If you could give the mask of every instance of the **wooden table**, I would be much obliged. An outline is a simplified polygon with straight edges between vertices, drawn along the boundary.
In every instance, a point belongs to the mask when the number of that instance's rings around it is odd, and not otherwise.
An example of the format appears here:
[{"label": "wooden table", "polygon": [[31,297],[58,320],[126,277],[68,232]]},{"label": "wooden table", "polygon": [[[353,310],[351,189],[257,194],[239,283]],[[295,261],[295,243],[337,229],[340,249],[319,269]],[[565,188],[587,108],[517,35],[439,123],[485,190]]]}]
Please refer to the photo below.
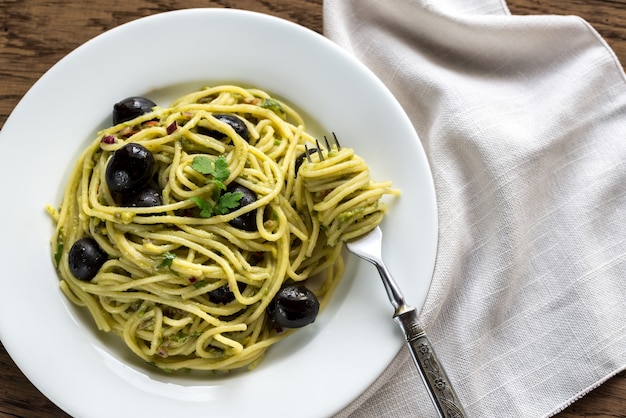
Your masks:
[{"label": "wooden table", "polygon": [[[94,36],[121,24],[143,16],[174,9],[196,7],[232,7],[262,12],[294,21],[322,33],[322,0],[171,0],[167,2],[155,2],[148,0],[92,0],[88,2],[76,2],[69,0],[0,0],[0,129],[20,99],[37,79],[66,54]],[[626,62],[626,0],[507,0],[512,14],[574,14],[583,17],[595,27],[613,48],[622,62]],[[23,375],[0,344],[0,416],[19,417],[62,417],[66,415],[42,395]],[[572,405],[557,417],[562,418],[598,417],[626,417],[626,373],[621,373]]]}]

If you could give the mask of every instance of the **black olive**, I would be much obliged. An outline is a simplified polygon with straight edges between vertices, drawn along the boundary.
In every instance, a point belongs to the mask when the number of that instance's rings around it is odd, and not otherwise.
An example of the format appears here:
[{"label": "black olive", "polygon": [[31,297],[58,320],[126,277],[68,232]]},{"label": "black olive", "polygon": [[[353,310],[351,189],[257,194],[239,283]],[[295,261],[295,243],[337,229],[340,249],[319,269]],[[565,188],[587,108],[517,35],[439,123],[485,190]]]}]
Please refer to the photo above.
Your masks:
[{"label": "black olive", "polygon": [[111,191],[117,193],[128,193],[143,188],[152,177],[154,165],[154,158],[151,152],[141,145],[136,143],[128,143],[115,152],[108,163],[105,175],[106,183]]},{"label": "black olive", "polygon": [[77,278],[81,280],[88,281],[92,279],[107,260],[108,257],[105,251],[101,249],[97,242],[92,238],[82,238],[75,242],[69,251],[68,258],[70,272]]},{"label": "black olive", "polygon": [[[249,131],[246,125],[241,118],[232,114],[214,114],[213,116],[217,119],[231,126],[237,134],[243,138],[244,140],[249,141],[250,137]],[[207,135],[212,137],[216,139],[222,139],[227,136],[221,132],[216,130],[199,127],[199,132]]]},{"label": "black olive", "polygon": [[[235,298],[234,293],[230,289],[228,285],[225,285],[213,290],[208,293],[209,300],[213,303],[220,304],[224,304],[232,302]],[[241,293],[244,290],[246,286],[244,283],[238,282],[238,288]]]},{"label": "black olive", "polygon": [[255,266],[260,264],[264,259],[265,256],[263,252],[253,252],[249,257],[248,261],[251,265]]},{"label": "black olive", "polygon": [[152,101],[143,97],[129,97],[113,105],[112,119],[113,125],[128,121],[151,111],[157,105]]},{"label": "black olive", "polygon": [[147,187],[138,191],[134,191],[121,195],[121,206],[128,207],[153,207],[162,205],[162,199],[160,191],[156,188],[151,186],[147,186]]},{"label": "black olive", "polygon": [[304,161],[305,158],[307,158],[307,154],[311,155],[317,152],[317,148],[307,148],[307,151],[304,152],[297,156],[295,162],[295,175],[297,176],[299,170]]},{"label": "black olive", "polygon": [[[239,205],[231,210],[231,212],[239,209],[244,206],[254,203],[257,199],[256,194],[251,190],[237,183],[233,182],[228,185],[226,192],[236,193],[237,192],[242,193],[242,197],[239,202]],[[253,231],[257,230],[256,215],[257,209],[245,213],[233,219],[229,223],[230,225],[236,228],[247,231]]]},{"label": "black olive", "polygon": [[279,326],[285,328],[299,328],[314,322],[319,311],[319,301],[313,292],[303,285],[288,285],[281,288],[269,304],[267,311],[271,319]]}]

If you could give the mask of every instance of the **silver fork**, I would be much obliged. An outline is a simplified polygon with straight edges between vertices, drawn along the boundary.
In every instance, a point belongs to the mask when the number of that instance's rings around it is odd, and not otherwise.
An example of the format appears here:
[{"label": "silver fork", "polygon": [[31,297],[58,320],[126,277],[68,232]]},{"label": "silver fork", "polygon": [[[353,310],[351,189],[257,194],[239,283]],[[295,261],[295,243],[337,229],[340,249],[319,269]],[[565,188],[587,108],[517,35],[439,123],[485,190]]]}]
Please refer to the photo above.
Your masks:
[{"label": "silver fork", "polygon": [[352,253],[376,266],[385,287],[389,299],[394,309],[393,317],[400,326],[406,338],[406,342],[416,366],[440,417],[451,418],[462,418],[466,416],[459,400],[444,370],[439,361],[427,336],[419,322],[416,308],[407,304],[401,291],[382,260],[382,231],[379,226],[364,236],[345,243],[347,248]]},{"label": "silver fork", "polygon": [[[466,416],[461,404],[444,370],[439,361],[427,336],[418,319],[417,308],[407,304],[399,287],[384,263],[382,256],[382,230],[377,226],[374,230],[363,236],[345,243],[348,250],[353,254],[375,265],[381,278],[389,299],[394,309],[393,317],[403,331],[410,352],[431,399],[440,417],[445,418],[462,418]],[[316,149],[307,148],[305,154],[310,161],[310,153],[317,152],[320,160],[324,160],[320,143],[316,140]],[[337,148],[341,149],[334,132],[332,140]],[[327,150],[331,150],[333,145],[324,137]]]}]

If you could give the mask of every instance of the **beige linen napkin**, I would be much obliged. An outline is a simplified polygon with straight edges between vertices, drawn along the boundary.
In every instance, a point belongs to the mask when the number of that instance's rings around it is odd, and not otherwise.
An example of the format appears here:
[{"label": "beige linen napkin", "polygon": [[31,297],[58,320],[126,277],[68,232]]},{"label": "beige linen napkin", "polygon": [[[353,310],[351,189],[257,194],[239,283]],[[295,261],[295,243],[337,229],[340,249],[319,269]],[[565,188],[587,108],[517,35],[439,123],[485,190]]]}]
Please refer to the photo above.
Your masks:
[{"label": "beige linen napkin", "polygon": [[[505,4],[496,0],[326,0],[324,4],[325,34],[361,60],[383,80],[404,107],[421,138],[432,169],[438,199],[440,239],[433,283],[420,316],[470,417],[537,417],[553,415],[626,366],[626,83],[622,68],[610,49],[589,24],[577,17],[541,16],[511,16]],[[338,416],[430,417],[436,414],[404,349],[377,383]]]}]

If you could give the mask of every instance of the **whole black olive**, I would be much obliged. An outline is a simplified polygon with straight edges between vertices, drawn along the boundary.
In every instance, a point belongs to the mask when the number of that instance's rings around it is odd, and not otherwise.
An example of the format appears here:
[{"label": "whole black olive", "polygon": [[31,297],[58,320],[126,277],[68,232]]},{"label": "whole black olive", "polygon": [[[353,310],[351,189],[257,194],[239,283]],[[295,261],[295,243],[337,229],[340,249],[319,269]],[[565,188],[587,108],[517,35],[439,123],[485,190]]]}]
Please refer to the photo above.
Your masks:
[{"label": "whole black olive", "polygon": [[[220,287],[209,292],[208,295],[209,300],[213,303],[220,304],[224,304],[232,302],[235,298],[234,293],[230,289],[228,285],[225,285]],[[244,290],[246,286],[244,283],[238,282],[238,288],[241,293]]]},{"label": "whole black olive", "polygon": [[[249,141],[250,137],[249,131],[246,125],[241,118],[232,114],[214,114],[213,116],[217,119],[231,126],[237,134],[243,138],[244,140]],[[200,133],[208,135],[216,139],[222,139],[227,136],[219,131],[213,129],[199,128]]]},{"label": "whole black olive", "polygon": [[151,186],[147,186],[147,187],[138,191],[134,191],[121,195],[121,206],[128,207],[153,207],[162,205],[162,199],[160,191],[156,188]]},{"label": "whole black olive", "polygon": [[314,322],[319,311],[319,301],[313,292],[303,285],[286,285],[279,290],[268,306],[267,311],[271,319],[278,325],[284,328],[299,328]]},{"label": "whole black olive", "polygon": [[214,114],[213,116],[217,119],[231,126],[235,132],[245,140],[249,142],[250,136],[249,131],[246,125],[242,120],[242,119],[234,115],[230,114]]},{"label": "whole black olive", "polygon": [[317,148],[307,148],[307,151],[304,152],[297,156],[295,162],[295,175],[297,176],[299,170],[304,161],[305,158],[307,158],[307,155],[311,155],[317,152]]},{"label": "whole black olive", "polygon": [[154,166],[154,158],[151,152],[141,145],[136,143],[128,143],[116,151],[110,159],[106,168],[105,179],[108,186],[111,191],[117,193],[126,193],[143,188],[152,177]]},{"label": "whole black olive", "polygon": [[157,105],[152,101],[143,97],[129,97],[113,105],[112,118],[113,125],[128,121],[151,111]]},{"label": "whole black olive", "polygon": [[[226,191],[234,193],[238,192],[242,193],[242,197],[239,202],[239,205],[231,210],[231,212],[239,209],[244,206],[254,203],[257,199],[256,194],[251,190],[246,187],[234,182],[228,185]],[[257,209],[245,213],[233,219],[229,223],[230,225],[236,228],[247,231],[253,231],[257,230],[256,215]]]},{"label": "whole black olive", "polygon": [[73,244],[68,255],[69,268],[71,273],[77,278],[81,280],[88,281],[92,279],[107,260],[108,257],[105,251],[103,251],[95,240],[89,237],[80,239]]}]

